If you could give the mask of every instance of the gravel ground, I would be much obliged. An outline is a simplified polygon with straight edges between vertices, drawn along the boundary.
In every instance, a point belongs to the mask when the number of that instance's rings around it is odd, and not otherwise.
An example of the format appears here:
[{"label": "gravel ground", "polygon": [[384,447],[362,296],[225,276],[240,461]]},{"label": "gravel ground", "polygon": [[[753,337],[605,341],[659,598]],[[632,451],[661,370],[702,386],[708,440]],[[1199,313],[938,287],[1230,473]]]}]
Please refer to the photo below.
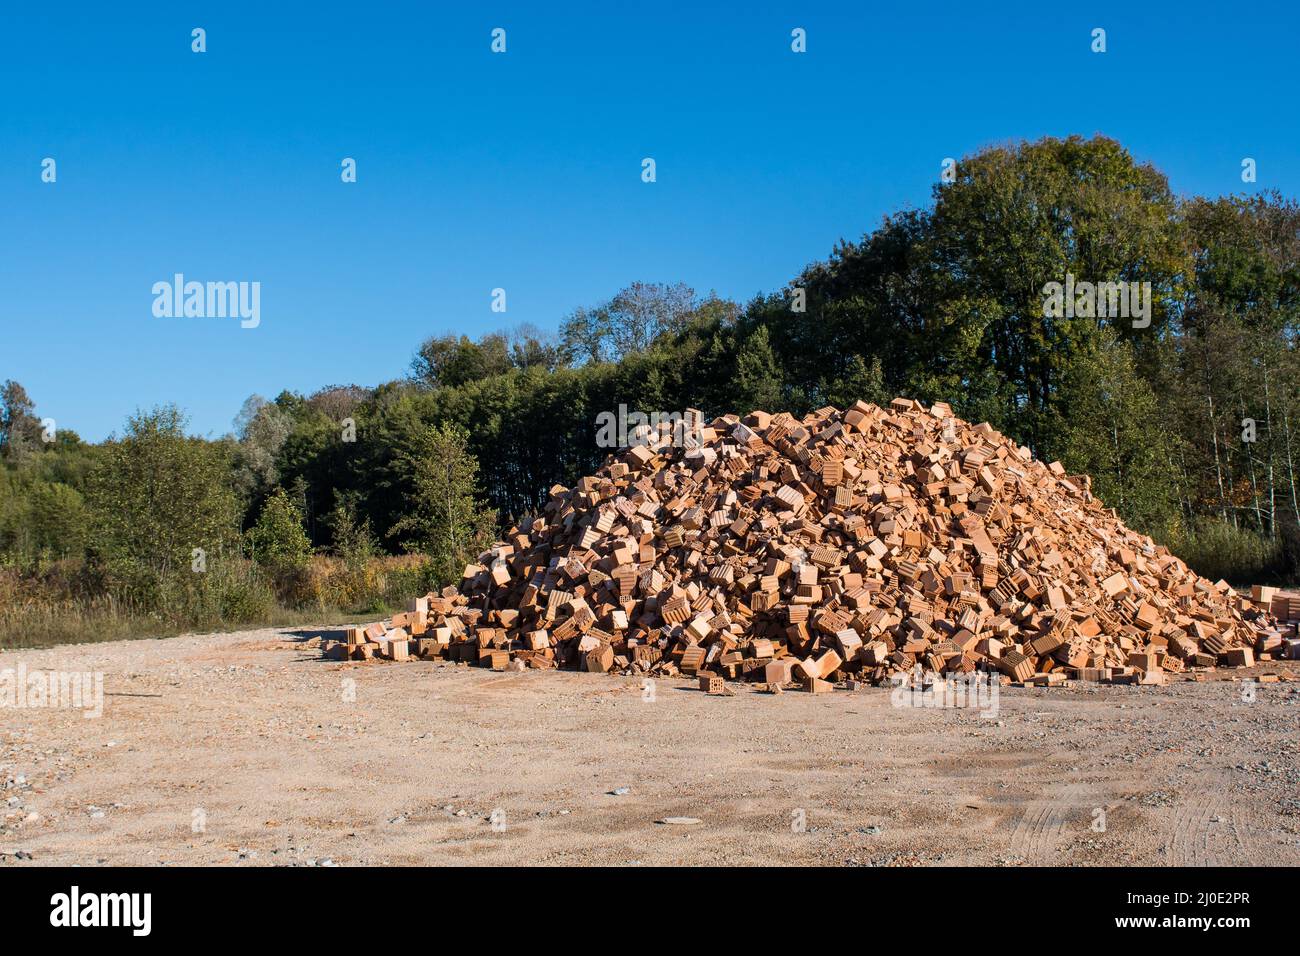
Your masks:
[{"label": "gravel ground", "polygon": [[[344,663],[320,660],[319,639],[332,629],[265,629],[237,633],[85,645],[0,654],[0,672],[10,668],[103,672],[103,715],[92,719],[72,708],[0,708],[0,865],[719,864],[946,865],[1294,865],[1300,863],[1300,682],[1255,684],[1253,700],[1237,671],[1156,687],[1005,688],[996,714],[893,706],[889,689],[767,695],[736,685],[735,697],[709,697],[684,681],[653,681],[653,700],[636,678],[553,672],[498,673],[445,663]],[[1300,679],[1290,661],[1253,670]]]}]

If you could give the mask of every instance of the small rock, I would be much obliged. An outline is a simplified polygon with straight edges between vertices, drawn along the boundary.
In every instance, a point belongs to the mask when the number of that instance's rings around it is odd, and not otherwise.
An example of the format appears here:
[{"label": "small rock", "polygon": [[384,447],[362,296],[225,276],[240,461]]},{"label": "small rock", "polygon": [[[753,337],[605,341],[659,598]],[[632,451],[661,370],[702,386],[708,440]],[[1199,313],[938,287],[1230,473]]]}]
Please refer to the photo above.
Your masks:
[{"label": "small rock", "polygon": [[701,824],[702,820],[698,818],[682,816],[669,816],[656,821],[656,823],[666,825],[694,825]]}]

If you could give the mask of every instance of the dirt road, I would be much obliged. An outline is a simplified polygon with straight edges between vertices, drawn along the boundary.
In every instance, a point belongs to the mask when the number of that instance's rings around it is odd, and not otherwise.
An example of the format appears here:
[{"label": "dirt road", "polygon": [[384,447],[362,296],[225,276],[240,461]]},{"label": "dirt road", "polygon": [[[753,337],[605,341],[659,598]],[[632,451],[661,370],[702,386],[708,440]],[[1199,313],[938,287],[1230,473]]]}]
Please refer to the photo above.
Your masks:
[{"label": "dirt road", "polygon": [[[1165,688],[1099,687],[1001,690],[997,714],[893,706],[889,689],[773,696],[740,689],[734,697],[709,697],[683,681],[656,681],[651,700],[636,679],[572,673],[501,673],[433,662],[346,664],[319,659],[319,630],[272,629],[0,654],[0,668],[103,672],[104,714],[92,719],[71,708],[0,708],[0,865],[81,864],[389,865],[420,864],[806,864],[891,865],[1300,864],[1300,682],[1255,685],[1254,699],[1235,681],[1179,682]],[[657,823],[667,817],[697,817],[695,824]],[[1294,664],[1264,667],[1296,674]]]}]

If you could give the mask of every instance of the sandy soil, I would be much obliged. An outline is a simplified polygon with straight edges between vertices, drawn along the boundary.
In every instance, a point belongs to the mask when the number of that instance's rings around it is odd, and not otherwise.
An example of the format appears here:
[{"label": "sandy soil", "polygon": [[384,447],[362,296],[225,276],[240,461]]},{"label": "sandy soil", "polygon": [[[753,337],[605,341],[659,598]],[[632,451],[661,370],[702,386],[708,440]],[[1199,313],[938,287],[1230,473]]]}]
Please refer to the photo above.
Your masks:
[{"label": "sandy soil", "polygon": [[[889,689],[773,696],[740,688],[733,697],[709,697],[684,681],[656,681],[649,701],[637,679],[570,673],[502,673],[435,662],[350,664],[319,659],[320,630],[270,629],[237,633],[88,645],[0,654],[0,667],[103,671],[104,715],[93,720],[72,709],[0,709],[0,865],[82,864],[389,865],[424,864],[806,864],[891,865],[1300,864],[1300,682],[1262,683],[1248,702],[1238,681],[1223,679],[1158,688],[1080,686],[1050,689],[1002,689],[995,719],[972,711],[893,707]],[[1289,662],[1255,669],[1300,676]],[[698,818],[697,824],[658,824],[673,815]]]}]

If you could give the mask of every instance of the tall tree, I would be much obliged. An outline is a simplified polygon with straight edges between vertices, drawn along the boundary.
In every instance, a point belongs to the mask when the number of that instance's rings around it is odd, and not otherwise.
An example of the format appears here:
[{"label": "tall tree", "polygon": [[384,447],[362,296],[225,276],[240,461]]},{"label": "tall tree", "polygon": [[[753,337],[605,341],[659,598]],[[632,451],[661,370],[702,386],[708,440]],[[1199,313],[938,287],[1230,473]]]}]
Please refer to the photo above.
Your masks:
[{"label": "tall tree", "polygon": [[238,436],[233,465],[234,485],[245,501],[257,502],[263,499],[279,480],[277,459],[293,428],[292,416],[277,405],[267,402],[261,396],[253,395],[247,399],[235,421]]},{"label": "tall tree", "polygon": [[[684,329],[697,308],[694,290],[683,283],[668,284],[635,282],[614,295],[608,302],[591,309],[577,309],[563,324],[562,335],[565,348],[575,360],[592,362],[616,361],[645,350],[658,338]],[[716,297],[708,301],[708,309],[716,310],[719,302]]]},{"label": "tall tree", "polygon": [[34,404],[21,384],[13,380],[6,380],[0,388],[0,457],[15,463],[36,447],[39,440],[40,424],[34,413]]},{"label": "tall tree", "polygon": [[1092,490],[1105,504],[1115,508],[1126,521],[1164,538],[1178,510],[1177,476],[1168,420],[1147,380],[1138,372],[1133,346],[1107,330],[1070,364],[1061,385],[1061,404],[1070,409],[1060,444],[1063,464],[1073,473],[1091,476]]},{"label": "tall tree", "polygon": [[736,355],[734,382],[737,414],[747,414],[755,409],[773,412],[782,410],[781,372],[770,343],[767,327],[761,325],[747,337]]},{"label": "tall tree", "polygon": [[393,533],[403,536],[406,548],[429,556],[435,579],[447,583],[458,580],[465,565],[473,560],[491,540],[495,529],[495,513],[480,502],[477,484],[478,464],[467,448],[467,434],[458,425],[430,425],[419,434],[413,450],[401,461],[408,471],[411,490],[407,498],[407,513],[394,525]]},{"label": "tall tree", "polygon": [[311,544],[303,528],[303,516],[299,507],[284,489],[277,489],[264,504],[257,522],[247,535],[248,546],[252,557],[258,564],[278,572],[305,567],[311,555]]},{"label": "tall tree", "polygon": [[160,600],[171,585],[184,587],[192,574],[228,553],[236,532],[236,504],[230,478],[228,447],[184,435],[185,418],[171,405],[130,417],[123,437],[109,442],[88,481],[87,503],[91,513],[91,545],[95,558],[112,580],[146,600]]}]

